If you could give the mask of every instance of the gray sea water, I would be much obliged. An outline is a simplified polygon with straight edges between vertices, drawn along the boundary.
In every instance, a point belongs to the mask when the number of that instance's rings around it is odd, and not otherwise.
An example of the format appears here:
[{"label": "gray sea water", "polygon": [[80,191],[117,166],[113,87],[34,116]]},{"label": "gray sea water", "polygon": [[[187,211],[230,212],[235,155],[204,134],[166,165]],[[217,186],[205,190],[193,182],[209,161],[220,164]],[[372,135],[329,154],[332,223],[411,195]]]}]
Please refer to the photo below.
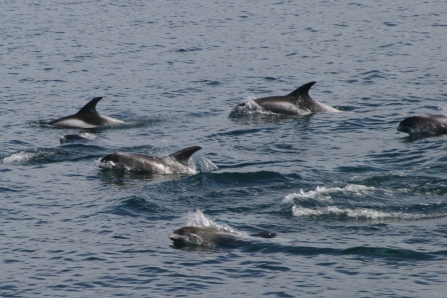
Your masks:
[{"label": "gray sea water", "polygon": [[[399,121],[416,114],[444,114],[447,106],[446,1],[229,1],[4,1],[0,3],[0,70],[2,77],[0,92],[0,236],[0,296],[5,297],[229,297],[445,297],[447,269],[447,136],[412,138],[396,130]],[[196,172],[190,175],[147,175],[98,168],[100,157],[119,151],[161,156],[195,145],[203,147],[190,161]],[[343,111],[339,113],[320,113],[303,118],[255,112],[239,117],[230,117],[231,108],[248,99],[287,94],[309,81],[316,81],[309,94],[316,99]],[[174,230],[189,224],[228,227],[244,235],[270,230],[279,236],[272,239],[261,239],[235,247],[176,247],[168,237]],[[58,137],[80,130],[49,127],[48,121],[75,113],[95,96],[103,96],[96,109],[101,113],[130,123],[123,125],[86,130],[93,140],[61,144]]]}]

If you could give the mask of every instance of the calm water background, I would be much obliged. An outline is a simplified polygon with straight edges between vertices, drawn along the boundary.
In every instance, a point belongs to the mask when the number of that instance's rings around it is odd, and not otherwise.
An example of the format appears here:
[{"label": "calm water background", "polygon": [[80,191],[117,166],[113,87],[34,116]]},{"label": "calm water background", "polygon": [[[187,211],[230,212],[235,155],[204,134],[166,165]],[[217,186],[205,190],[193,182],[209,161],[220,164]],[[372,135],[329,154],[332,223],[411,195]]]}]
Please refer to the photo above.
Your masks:
[{"label": "calm water background", "polygon": [[[29,2],[3,1],[0,5],[0,59],[2,79],[0,93],[0,184],[0,250],[1,256],[0,297],[54,297],[259,296],[282,297],[445,297],[447,273],[447,136],[411,139],[395,129],[403,118],[417,114],[442,114],[447,106],[446,1],[397,1],[340,1],[200,1],[39,1]],[[204,148],[192,157],[198,173],[190,176],[157,177],[99,170],[98,159],[107,154],[121,150],[161,156],[198,144]],[[308,81],[318,81],[309,94],[316,99],[344,110],[340,113],[322,113],[303,118],[277,116],[252,113],[243,117],[229,118],[232,107],[248,98],[287,94]],[[227,225],[245,234],[268,230],[278,233],[277,239],[259,240],[243,246],[202,249],[175,249],[168,237],[176,229],[189,223],[198,224],[208,219],[215,225]],[[89,142],[60,145],[59,137],[79,130],[50,128],[46,122],[76,112],[94,96],[105,96],[97,108],[100,113],[130,122],[130,125],[89,130],[96,138]]]}]

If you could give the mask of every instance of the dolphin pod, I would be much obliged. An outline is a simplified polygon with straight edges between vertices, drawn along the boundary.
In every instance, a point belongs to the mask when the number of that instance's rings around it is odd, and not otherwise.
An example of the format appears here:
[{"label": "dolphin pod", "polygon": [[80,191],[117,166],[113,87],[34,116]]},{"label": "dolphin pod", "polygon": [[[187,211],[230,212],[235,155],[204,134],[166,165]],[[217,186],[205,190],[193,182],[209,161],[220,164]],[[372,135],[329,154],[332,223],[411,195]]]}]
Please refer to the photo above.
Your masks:
[{"label": "dolphin pod", "polygon": [[[101,160],[101,166],[109,166],[154,174],[179,174],[190,173],[194,170],[188,166],[189,158],[196,152],[202,149],[199,145],[180,150],[165,157],[158,157],[126,152],[118,152],[104,156]],[[339,110],[328,105],[319,102],[309,96],[309,90],[317,82],[310,82],[301,86],[289,94],[282,96],[273,96],[260,98],[253,100],[257,105],[270,112],[289,115],[307,115],[320,112],[339,112]],[[232,245],[240,243],[247,243],[253,240],[253,237],[273,238],[277,235],[268,231],[246,236],[211,227],[199,226],[186,226],[174,231],[169,237],[175,244],[208,246],[223,245]],[[96,105],[103,97],[94,98],[75,114],[49,122],[49,125],[68,128],[93,128],[116,123],[125,123],[123,121],[99,114],[96,110]],[[400,122],[397,130],[411,135],[418,134],[438,135],[447,134],[447,117],[443,115],[420,115],[407,118]],[[73,140],[85,140],[92,139],[81,135],[66,135],[61,138],[61,143]],[[236,106],[232,112],[237,112],[245,107],[248,102],[244,102]]]},{"label": "dolphin pod", "polygon": [[424,135],[438,135],[447,134],[447,117],[443,115],[420,115],[418,116],[413,116],[405,119],[401,121],[397,129],[399,131],[413,135],[419,134]]},{"label": "dolphin pod", "polygon": [[[284,96],[274,96],[261,98],[252,100],[257,104],[268,111],[276,113],[292,115],[308,115],[312,113],[323,112],[339,112],[339,110],[325,104],[319,102],[309,96],[309,89],[317,82],[310,82],[303,85],[294,91]],[[238,109],[245,106],[247,102],[244,102],[235,107],[232,111],[237,113]]]},{"label": "dolphin pod", "polygon": [[111,117],[99,114],[96,110],[96,105],[103,97],[94,98],[75,114],[58,119],[52,121],[48,123],[49,125],[67,128],[94,128],[106,125],[123,123],[125,122]]},{"label": "dolphin pod", "polygon": [[183,149],[168,156],[163,158],[133,153],[128,153],[120,152],[107,155],[99,161],[103,164],[109,164],[114,167],[154,174],[178,174],[189,173],[194,170],[188,166],[189,158],[196,152],[203,148],[199,146],[194,146]]},{"label": "dolphin pod", "polygon": [[226,231],[211,227],[199,226],[188,226],[178,229],[171,234],[169,238],[177,244],[190,245],[201,245],[205,246],[226,245],[231,245],[250,242],[250,237],[273,238],[277,235],[271,232],[263,232],[256,234],[254,234],[249,237]]}]

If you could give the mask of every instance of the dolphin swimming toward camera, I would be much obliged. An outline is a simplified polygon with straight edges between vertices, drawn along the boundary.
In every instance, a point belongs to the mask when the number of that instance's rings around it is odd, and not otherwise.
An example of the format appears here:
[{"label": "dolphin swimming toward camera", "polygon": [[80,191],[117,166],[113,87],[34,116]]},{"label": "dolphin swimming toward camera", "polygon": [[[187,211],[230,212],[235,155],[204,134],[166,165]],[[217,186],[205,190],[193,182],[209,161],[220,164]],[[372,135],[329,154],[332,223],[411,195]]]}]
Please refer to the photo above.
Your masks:
[{"label": "dolphin swimming toward camera", "polygon": [[77,113],[73,115],[68,116],[49,122],[49,125],[68,128],[93,128],[113,124],[125,123],[125,122],[111,117],[99,114],[96,110],[96,104],[104,97],[95,97],[88,103]]},{"label": "dolphin swimming toward camera", "polygon": [[189,158],[196,152],[202,148],[199,146],[192,146],[194,147],[189,147],[174,153],[168,156],[163,158],[133,153],[129,153],[121,152],[110,154],[102,158],[100,162],[105,164],[109,164],[113,167],[128,169],[153,174],[177,174],[190,173],[194,170],[188,166]]},{"label": "dolphin swimming toward camera", "polygon": [[[308,82],[289,94],[284,96],[274,96],[261,98],[252,100],[257,104],[267,110],[276,113],[294,115],[306,115],[318,112],[340,112],[339,110],[325,104],[319,102],[310,97],[308,93],[310,89],[316,82]],[[246,102],[240,104],[233,109],[233,112],[237,112],[240,107],[245,107]]]},{"label": "dolphin swimming toward camera", "polygon": [[403,132],[407,133],[411,135],[419,134],[434,135],[438,135],[447,134],[447,117],[443,115],[421,115],[417,116],[413,116],[405,119],[399,123],[397,130]]},{"label": "dolphin swimming toward camera", "polygon": [[211,227],[199,226],[189,226],[178,229],[171,234],[169,238],[177,244],[190,245],[201,245],[205,246],[226,245],[231,245],[250,242],[250,237],[273,238],[277,235],[271,232],[263,232],[255,234],[249,236],[239,235],[235,233],[230,232]]}]

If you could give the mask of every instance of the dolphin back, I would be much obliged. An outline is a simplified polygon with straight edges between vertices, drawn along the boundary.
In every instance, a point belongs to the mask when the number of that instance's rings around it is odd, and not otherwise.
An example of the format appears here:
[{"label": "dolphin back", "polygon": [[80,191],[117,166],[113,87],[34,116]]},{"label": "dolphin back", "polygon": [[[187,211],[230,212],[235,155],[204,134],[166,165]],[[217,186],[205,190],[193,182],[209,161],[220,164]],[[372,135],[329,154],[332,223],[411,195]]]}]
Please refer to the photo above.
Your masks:
[{"label": "dolphin back", "polygon": [[96,107],[97,103],[104,97],[95,97],[80,110],[79,110],[77,114],[82,114],[89,113],[98,114],[97,110],[96,112]]},{"label": "dolphin back", "polygon": [[189,147],[169,155],[169,157],[173,158],[174,160],[184,165],[187,165],[188,163],[189,158],[196,152],[202,149],[202,147],[198,146],[191,146],[193,147]]}]

